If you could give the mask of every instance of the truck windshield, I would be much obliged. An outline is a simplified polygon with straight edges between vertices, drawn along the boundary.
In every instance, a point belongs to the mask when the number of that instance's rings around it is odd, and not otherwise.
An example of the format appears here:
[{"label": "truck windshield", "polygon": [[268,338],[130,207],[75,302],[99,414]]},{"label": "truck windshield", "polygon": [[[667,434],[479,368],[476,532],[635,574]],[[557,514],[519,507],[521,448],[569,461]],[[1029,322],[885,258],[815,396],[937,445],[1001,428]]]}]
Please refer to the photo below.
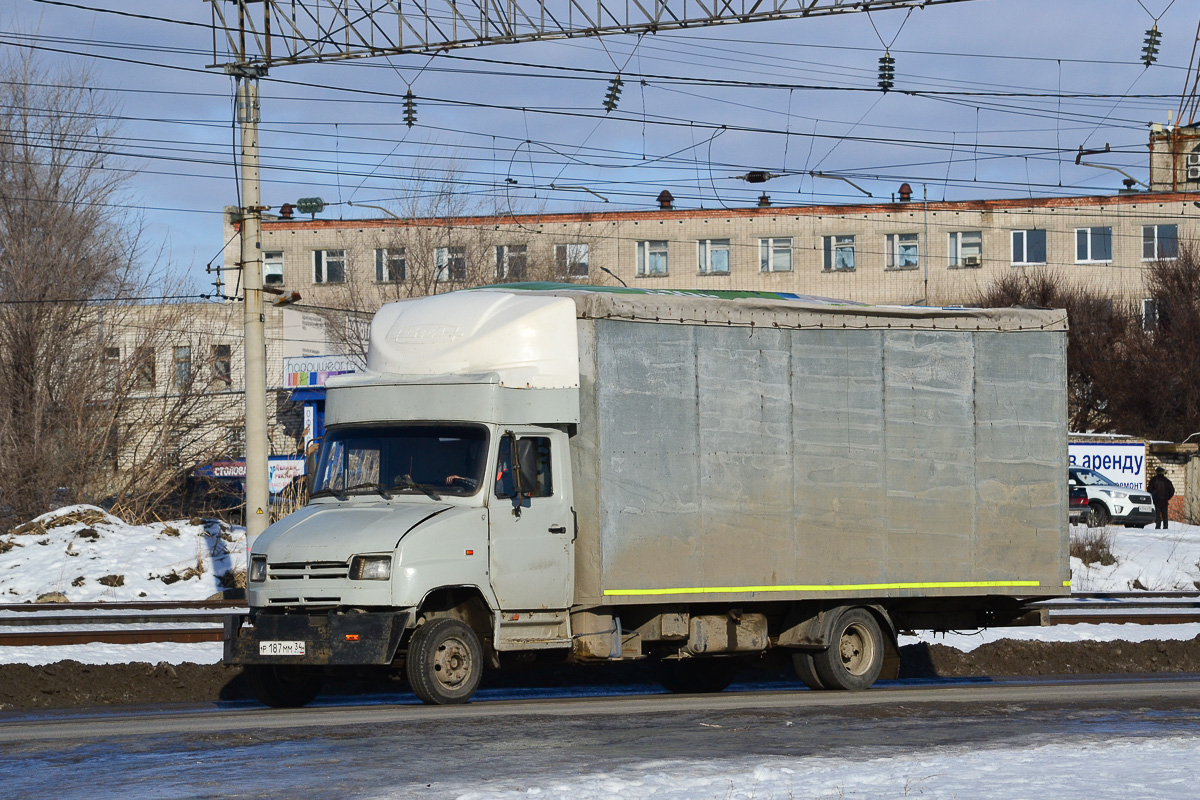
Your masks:
[{"label": "truck windshield", "polygon": [[443,495],[473,496],[481,487],[488,447],[488,431],[483,425],[414,423],[408,424],[333,427],[327,430],[321,447],[313,488],[313,496],[320,494],[341,497],[351,494],[378,494],[387,498],[394,494],[423,494],[437,500]]}]

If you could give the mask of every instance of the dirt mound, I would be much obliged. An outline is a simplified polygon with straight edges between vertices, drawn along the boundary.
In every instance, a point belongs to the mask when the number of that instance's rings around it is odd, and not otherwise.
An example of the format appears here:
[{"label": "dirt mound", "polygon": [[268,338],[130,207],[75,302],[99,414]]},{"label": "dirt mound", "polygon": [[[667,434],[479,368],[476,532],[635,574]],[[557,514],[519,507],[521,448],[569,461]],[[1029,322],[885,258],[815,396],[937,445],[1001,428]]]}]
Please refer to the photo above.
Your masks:
[{"label": "dirt mound", "polygon": [[[126,704],[198,703],[250,698],[240,668],[218,665],[132,663],[116,665],[84,665],[71,660],[45,666],[0,665],[0,711]],[[907,645],[901,649],[901,678],[1036,676],[1095,674],[1200,673],[1200,636],[1190,641],[1048,643],[1004,640],[984,645],[968,653],[940,644]],[[645,663],[490,673],[485,686],[545,686],[653,683],[652,673]],[[405,690],[403,682],[377,673],[328,684],[325,695],[349,695],[366,692],[395,692]],[[744,673],[739,680],[779,680],[783,675],[761,671]]]}]

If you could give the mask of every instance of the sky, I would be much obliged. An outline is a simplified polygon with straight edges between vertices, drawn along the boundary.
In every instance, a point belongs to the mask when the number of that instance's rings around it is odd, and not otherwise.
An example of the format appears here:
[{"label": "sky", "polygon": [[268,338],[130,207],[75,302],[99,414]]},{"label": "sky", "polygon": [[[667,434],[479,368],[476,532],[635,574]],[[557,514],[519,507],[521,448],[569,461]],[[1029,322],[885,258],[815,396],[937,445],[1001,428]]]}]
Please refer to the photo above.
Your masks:
[{"label": "sky", "polygon": [[[890,200],[906,181],[917,199],[948,200],[1115,193],[1124,176],[1116,171],[1074,164],[1079,148],[1103,151],[1082,160],[1116,167],[1145,182],[1148,124],[1166,122],[1185,91],[1200,9],[1179,0],[970,0],[912,11],[890,10],[659,33],[482,47],[310,65],[277,66],[261,81],[263,203],[273,208],[315,195],[330,204],[321,217],[346,219],[424,213],[647,210],[663,188],[673,193],[676,208],[746,207],[765,192],[776,206]],[[88,67],[94,89],[110,94],[118,108],[116,148],[129,177],[122,199],[144,225],[148,269],[184,269],[198,286],[208,281],[204,266],[222,261],[222,208],[239,204],[231,78],[209,65],[227,60],[214,52],[209,6],[199,0],[0,0],[0,44],[8,57],[33,46],[49,77],[62,67]],[[1147,70],[1140,59],[1145,32],[1156,22],[1163,37],[1158,61]],[[886,94],[877,89],[877,64],[886,49],[895,59],[895,88]],[[606,114],[602,104],[611,79],[620,73],[624,85],[617,108]],[[403,96],[410,89],[416,98],[416,125],[403,124]],[[756,185],[737,177],[762,169],[780,176]]]}]

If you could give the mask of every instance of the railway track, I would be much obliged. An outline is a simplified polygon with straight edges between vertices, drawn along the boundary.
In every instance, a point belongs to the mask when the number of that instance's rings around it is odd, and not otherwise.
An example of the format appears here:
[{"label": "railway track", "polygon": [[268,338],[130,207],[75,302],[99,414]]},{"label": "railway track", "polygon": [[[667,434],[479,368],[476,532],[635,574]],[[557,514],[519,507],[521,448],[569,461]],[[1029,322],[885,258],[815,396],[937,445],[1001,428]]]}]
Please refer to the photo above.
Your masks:
[{"label": "railway track", "polygon": [[[92,643],[125,644],[160,642],[218,642],[222,640],[224,620],[231,614],[246,612],[245,606],[236,601],[196,601],[171,603],[157,602],[34,604],[0,605],[0,646],[55,646]],[[1200,592],[1131,592],[1078,594],[1033,604],[1034,620],[1042,625],[1106,623],[1122,624],[1171,624],[1200,623]]]}]

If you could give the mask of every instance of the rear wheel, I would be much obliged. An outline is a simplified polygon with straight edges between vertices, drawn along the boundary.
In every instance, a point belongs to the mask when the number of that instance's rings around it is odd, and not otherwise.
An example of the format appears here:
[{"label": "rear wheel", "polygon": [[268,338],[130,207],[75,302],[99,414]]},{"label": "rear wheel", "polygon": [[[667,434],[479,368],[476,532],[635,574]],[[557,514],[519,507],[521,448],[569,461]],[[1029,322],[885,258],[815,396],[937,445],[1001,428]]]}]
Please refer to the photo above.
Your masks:
[{"label": "rear wheel", "polygon": [[1103,527],[1108,525],[1111,520],[1111,516],[1108,511],[1107,507],[1100,501],[1093,501],[1090,503],[1091,513],[1089,523],[1089,527]]},{"label": "rear wheel", "polygon": [[881,672],[884,657],[885,645],[882,632],[876,618],[868,611],[861,608],[852,608],[843,612],[833,627],[829,648],[815,653],[813,659],[817,674],[825,688],[855,691],[865,690],[873,684]]},{"label": "rear wheel", "polygon": [[810,690],[822,690],[826,688],[817,673],[814,658],[814,652],[806,650],[797,650],[792,655],[793,668],[796,675]]},{"label": "rear wheel", "polygon": [[693,694],[722,692],[732,682],[736,669],[735,665],[727,659],[701,658],[703,659],[669,660],[665,659],[658,662],[655,668],[656,677],[664,688],[673,693]]},{"label": "rear wheel", "polygon": [[323,683],[323,676],[317,668],[296,665],[252,664],[246,666],[243,672],[254,696],[263,704],[277,708],[300,707],[309,703],[318,695]]},{"label": "rear wheel", "polygon": [[427,622],[416,630],[409,646],[406,659],[406,672],[410,686],[420,699],[427,704],[459,704],[467,702],[477,689],[482,676],[483,666],[483,652],[478,638],[472,629],[462,621],[450,618],[438,618]]}]

